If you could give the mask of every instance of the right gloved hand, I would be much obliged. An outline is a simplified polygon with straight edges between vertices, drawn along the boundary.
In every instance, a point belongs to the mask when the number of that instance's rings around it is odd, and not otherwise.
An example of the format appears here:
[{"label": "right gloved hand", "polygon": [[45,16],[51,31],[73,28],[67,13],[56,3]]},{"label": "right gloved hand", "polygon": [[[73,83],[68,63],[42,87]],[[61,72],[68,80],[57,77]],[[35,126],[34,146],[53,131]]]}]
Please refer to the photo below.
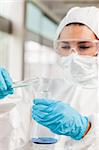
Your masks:
[{"label": "right gloved hand", "polygon": [[1,99],[8,95],[9,94],[13,94],[14,91],[12,87],[12,81],[10,77],[8,72],[3,68],[0,68],[0,99]]},{"label": "right gloved hand", "polygon": [[40,99],[38,98],[33,101],[34,103],[32,111],[32,118],[42,125],[50,129],[53,133],[61,135],[69,136],[74,139],[77,140],[79,140],[83,138],[87,130],[88,133],[89,127],[89,122],[87,117],[83,116],[77,111],[68,104],[65,103],[61,101],[45,99]]}]

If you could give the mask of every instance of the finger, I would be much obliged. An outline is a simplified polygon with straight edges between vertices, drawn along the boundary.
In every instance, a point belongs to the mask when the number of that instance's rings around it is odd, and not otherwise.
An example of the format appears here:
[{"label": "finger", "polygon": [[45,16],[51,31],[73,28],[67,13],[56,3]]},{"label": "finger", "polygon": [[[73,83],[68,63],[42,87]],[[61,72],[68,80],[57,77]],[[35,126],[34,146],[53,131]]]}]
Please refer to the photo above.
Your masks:
[{"label": "finger", "polygon": [[38,122],[40,123],[43,122],[43,118],[41,118],[37,115],[34,113],[32,113],[32,119],[33,119]]},{"label": "finger", "polygon": [[45,99],[41,99],[37,98],[39,99],[34,99],[33,101],[35,105],[38,105],[39,104],[48,106],[54,104],[52,103],[56,103],[56,101],[54,100]]},{"label": "finger", "polygon": [[8,93],[2,93],[4,94],[0,94],[0,99],[1,99],[8,95]]},{"label": "finger", "polygon": [[35,115],[33,113],[32,118],[33,119],[39,123],[40,122],[39,118]]},{"label": "finger", "polygon": [[12,88],[11,87],[8,91],[9,94],[13,94],[14,93],[14,89]]},{"label": "finger", "polygon": [[7,90],[7,87],[3,76],[1,70],[0,71],[0,90],[2,91],[3,90]]},{"label": "finger", "polygon": [[40,124],[46,127],[46,126],[43,122],[38,116],[34,115],[33,114],[32,119],[33,119]]},{"label": "finger", "polygon": [[8,72],[3,68],[1,72],[5,82],[7,87],[8,88],[12,87],[12,80]]},{"label": "finger", "polygon": [[41,105],[34,105],[33,104],[32,109],[37,110],[43,111],[49,106]]},{"label": "finger", "polygon": [[[52,112],[53,108],[52,105],[48,106],[42,105],[33,105],[32,109],[41,111],[45,113],[47,113]],[[51,107],[50,108],[50,106],[51,106]]]},{"label": "finger", "polygon": [[44,119],[46,116],[47,118],[48,113],[40,111],[41,110],[34,110],[33,108],[32,113],[32,115],[37,115],[39,118]]}]

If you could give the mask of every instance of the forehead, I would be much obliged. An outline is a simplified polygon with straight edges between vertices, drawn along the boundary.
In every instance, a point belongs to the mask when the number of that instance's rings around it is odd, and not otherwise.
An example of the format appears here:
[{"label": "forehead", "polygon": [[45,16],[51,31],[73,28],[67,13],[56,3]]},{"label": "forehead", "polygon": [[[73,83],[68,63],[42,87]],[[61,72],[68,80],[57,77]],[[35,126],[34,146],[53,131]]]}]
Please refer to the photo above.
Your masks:
[{"label": "forehead", "polygon": [[75,39],[84,40],[82,39],[86,40],[84,39],[88,40],[92,40],[96,39],[96,38],[95,34],[86,26],[84,25],[80,25],[70,24],[72,25],[65,26],[62,31],[59,37],[60,40],[73,39]]}]

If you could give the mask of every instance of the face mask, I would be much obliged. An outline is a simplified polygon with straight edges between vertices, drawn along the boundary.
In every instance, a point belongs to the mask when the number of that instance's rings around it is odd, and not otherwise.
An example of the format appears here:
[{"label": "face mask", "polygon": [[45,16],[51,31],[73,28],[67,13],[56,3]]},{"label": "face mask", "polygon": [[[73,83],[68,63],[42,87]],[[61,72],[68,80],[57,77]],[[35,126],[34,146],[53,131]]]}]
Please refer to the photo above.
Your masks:
[{"label": "face mask", "polygon": [[64,75],[65,75],[65,79],[66,79],[71,83],[75,83],[79,84],[83,86],[89,87],[91,87],[89,88],[94,87],[98,85],[98,72],[99,70],[98,65],[99,67],[98,62],[98,56],[96,57],[87,56],[83,56],[75,54],[72,54],[72,55],[65,57],[63,57],[59,58],[59,63],[63,69]]}]

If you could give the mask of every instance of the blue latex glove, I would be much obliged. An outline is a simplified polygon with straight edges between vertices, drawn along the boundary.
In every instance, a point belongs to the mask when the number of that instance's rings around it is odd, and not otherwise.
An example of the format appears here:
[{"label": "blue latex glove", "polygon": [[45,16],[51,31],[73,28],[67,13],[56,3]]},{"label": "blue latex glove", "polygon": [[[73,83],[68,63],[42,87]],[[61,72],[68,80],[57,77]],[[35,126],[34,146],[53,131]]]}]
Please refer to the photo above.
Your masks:
[{"label": "blue latex glove", "polygon": [[34,102],[34,104],[32,108],[32,118],[42,125],[47,127],[53,132],[60,135],[64,135],[69,136],[74,139],[76,140],[80,140],[84,134],[88,127],[88,121],[87,117],[85,117],[81,115],[74,109],[69,105],[61,101],[48,100],[44,99],[36,99],[32,102]]},{"label": "blue latex glove", "polygon": [[8,95],[9,94],[13,94],[14,91],[12,87],[12,81],[8,73],[4,68],[0,68],[0,99],[1,99]]}]

